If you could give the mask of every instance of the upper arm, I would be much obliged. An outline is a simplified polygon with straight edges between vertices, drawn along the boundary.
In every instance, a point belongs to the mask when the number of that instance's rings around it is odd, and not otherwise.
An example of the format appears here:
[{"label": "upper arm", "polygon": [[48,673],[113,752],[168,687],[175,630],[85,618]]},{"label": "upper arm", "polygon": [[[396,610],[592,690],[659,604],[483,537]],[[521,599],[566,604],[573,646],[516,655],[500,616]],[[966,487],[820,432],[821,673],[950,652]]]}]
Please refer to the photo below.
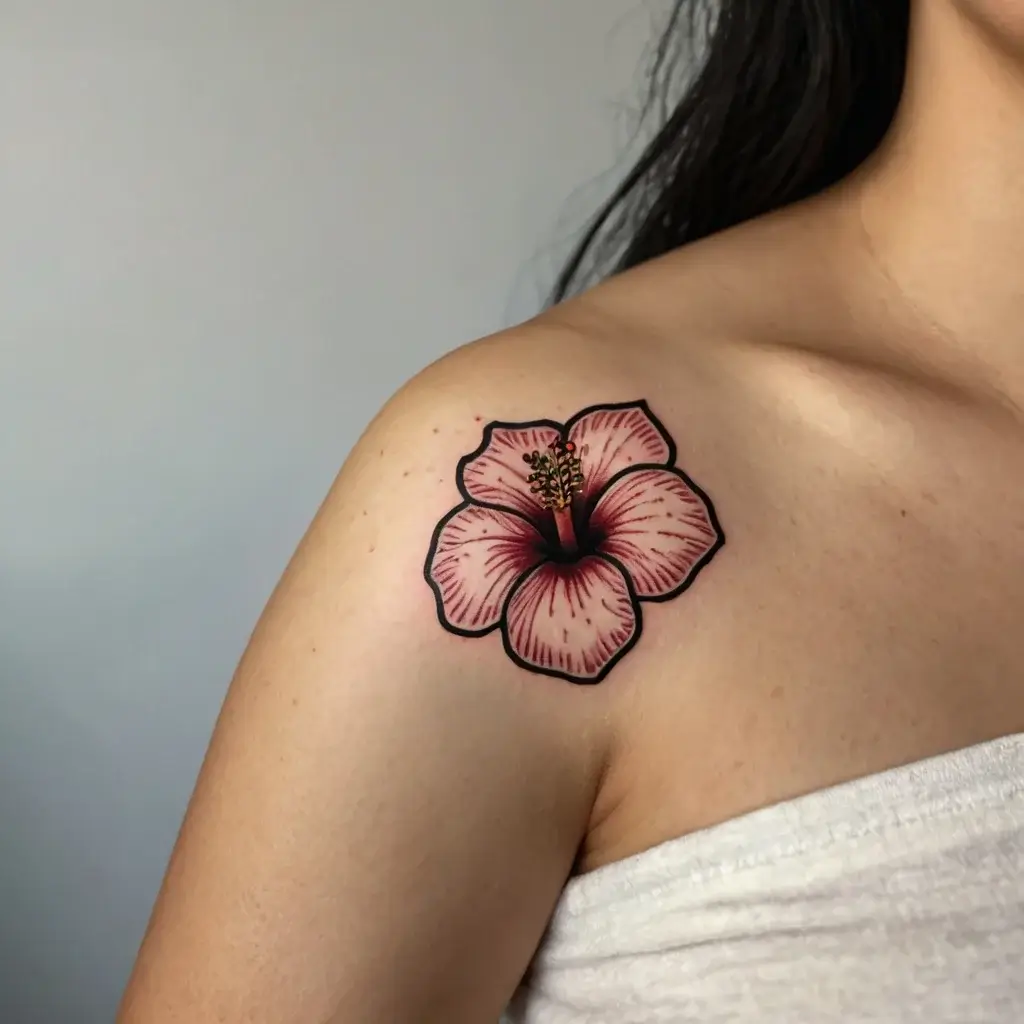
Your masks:
[{"label": "upper arm", "polygon": [[508,369],[501,351],[432,370],[390,403],[355,448],[265,610],[229,691],[120,1014],[123,1024],[170,1022],[440,1021],[471,1024],[496,1018],[529,962],[584,836],[603,753],[595,692],[549,674],[527,671],[508,656],[483,592],[468,595],[475,611],[444,610],[445,567],[424,568],[442,538],[454,566],[458,538],[440,532],[464,498],[455,481],[460,458],[478,448],[488,418],[534,418],[557,398],[524,374],[521,394],[509,396]]}]

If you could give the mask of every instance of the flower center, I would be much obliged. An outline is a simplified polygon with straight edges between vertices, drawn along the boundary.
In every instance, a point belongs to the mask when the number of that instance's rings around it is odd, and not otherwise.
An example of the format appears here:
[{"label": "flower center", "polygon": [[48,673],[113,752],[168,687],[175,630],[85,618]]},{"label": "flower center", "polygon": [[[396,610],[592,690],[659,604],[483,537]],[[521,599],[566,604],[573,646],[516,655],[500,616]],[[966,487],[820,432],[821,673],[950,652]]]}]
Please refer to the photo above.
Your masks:
[{"label": "flower center", "polygon": [[534,451],[522,456],[533,472],[527,477],[533,492],[544,509],[552,511],[560,543],[564,552],[569,555],[579,550],[572,517],[572,499],[581,492],[584,484],[581,461],[577,453],[577,447],[573,442],[557,439],[549,445],[545,452]]}]

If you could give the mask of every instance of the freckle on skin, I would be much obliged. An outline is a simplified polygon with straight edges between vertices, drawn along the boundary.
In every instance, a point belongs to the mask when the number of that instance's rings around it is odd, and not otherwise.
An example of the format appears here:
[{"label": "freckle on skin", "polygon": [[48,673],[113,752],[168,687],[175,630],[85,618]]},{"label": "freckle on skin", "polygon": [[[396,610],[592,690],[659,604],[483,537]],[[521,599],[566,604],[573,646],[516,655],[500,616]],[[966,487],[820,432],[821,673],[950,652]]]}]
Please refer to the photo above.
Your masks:
[{"label": "freckle on skin", "polygon": [[435,427],[433,429],[433,433],[436,434],[440,433],[439,432],[439,428]]},{"label": "freckle on skin", "polygon": [[403,472],[403,478],[405,478],[409,476],[411,472],[407,470]]},{"label": "freckle on skin", "polygon": [[482,417],[478,415],[474,417],[475,421],[475,422],[479,423],[482,422]]},{"label": "freckle on skin", "polygon": [[905,509],[901,509],[901,517],[906,518],[907,514],[907,510]]},{"label": "freckle on skin", "polygon": [[776,686],[771,692],[770,697],[773,699],[777,699],[781,698],[784,694],[784,687],[780,686]]},{"label": "freckle on skin", "polygon": [[294,706],[298,706],[299,702],[299,700],[296,696],[292,700],[292,705]]},{"label": "freckle on skin", "polygon": [[369,548],[369,553],[371,553],[371,554],[375,552],[375,546],[371,545]]}]

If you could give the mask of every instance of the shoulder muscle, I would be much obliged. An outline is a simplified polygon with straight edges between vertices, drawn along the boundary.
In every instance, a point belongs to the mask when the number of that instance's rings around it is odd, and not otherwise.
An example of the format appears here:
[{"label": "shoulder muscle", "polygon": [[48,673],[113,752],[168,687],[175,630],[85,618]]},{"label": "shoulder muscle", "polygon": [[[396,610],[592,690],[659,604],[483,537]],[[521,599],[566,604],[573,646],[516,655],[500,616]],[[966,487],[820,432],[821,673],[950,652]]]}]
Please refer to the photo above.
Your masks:
[{"label": "shoulder muscle", "polygon": [[[641,396],[606,393],[617,376],[563,328],[538,324],[473,346],[428,369],[387,404],[352,452],[266,608],[229,691],[120,1015],[123,1024],[193,1021],[482,1021],[496,1018],[527,966],[583,839],[607,749],[600,683],[640,640],[640,601],[666,599],[685,586],[721,543],[712,508],[674,465],[674,443]],[[673,536],[645,546],[637,503],[681,515]]]}]

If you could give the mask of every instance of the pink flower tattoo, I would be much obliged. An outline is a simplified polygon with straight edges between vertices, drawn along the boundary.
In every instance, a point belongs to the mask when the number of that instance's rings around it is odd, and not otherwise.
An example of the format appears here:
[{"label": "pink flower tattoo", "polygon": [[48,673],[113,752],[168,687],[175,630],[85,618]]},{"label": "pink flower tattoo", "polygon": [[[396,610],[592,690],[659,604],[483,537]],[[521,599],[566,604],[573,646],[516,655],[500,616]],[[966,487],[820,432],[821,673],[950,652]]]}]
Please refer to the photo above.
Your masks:
[{"label": "pink flower tattoo", "polygon": [[710,499],[675,465],[675,443],[644,401],[585,408],[563,424],[547,420],[519,423],[493,422],[485,427],[480,448],[459,460],[456,482],[464,501],[442,518],[434,530],[425,565],[425,578],[434,592],[439,622],[450,633],[475,639],[500,629],[506,655],[524,669],[581,684],[598,684],[641,637],[643,602],[666,602],[685,591],[725,542]]}]

